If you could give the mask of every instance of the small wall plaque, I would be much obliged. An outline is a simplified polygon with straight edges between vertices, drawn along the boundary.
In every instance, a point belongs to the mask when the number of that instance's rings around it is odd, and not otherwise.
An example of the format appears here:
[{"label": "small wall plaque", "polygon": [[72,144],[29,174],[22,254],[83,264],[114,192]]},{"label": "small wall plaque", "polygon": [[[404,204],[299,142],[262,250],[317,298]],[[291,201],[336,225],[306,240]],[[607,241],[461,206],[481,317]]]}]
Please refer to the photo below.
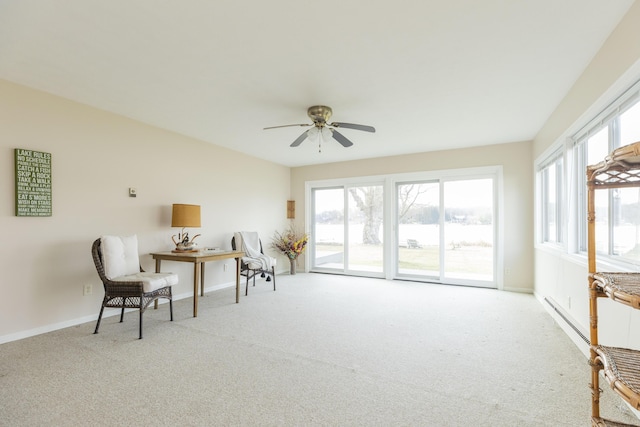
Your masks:
[{"label": "small wall plaque", "polygon": [[15,216],[32,216],[43,217],[52,215],[51,168],[51,154],[42,152],[24,149],[15,149],[15,183],[16,193]]},{"label": "small wall plaque", "polygon": [[295,201],[293,200],[288,200],[287,203],[287,218],[290,219],[295,219]]}]

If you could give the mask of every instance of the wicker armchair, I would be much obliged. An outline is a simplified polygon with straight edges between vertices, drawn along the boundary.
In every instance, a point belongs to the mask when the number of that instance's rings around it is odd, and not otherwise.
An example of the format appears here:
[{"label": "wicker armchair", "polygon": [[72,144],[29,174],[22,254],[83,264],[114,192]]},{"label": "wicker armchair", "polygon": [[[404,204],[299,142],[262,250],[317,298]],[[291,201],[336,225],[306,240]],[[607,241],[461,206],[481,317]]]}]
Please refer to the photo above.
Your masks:
[{"label": "wicker armchair", "polygon": [[[92,247],[92,254],[96,269],[104,287],[105,293],[94,333],[97,334],[105,307],[121,308],[120,322],[123,322],[125,308],[139,309],[139,339],[143,338],[143,314],[149,305],[161,298],[169,299],[170,320],[173,321],[172,293],[171,286],[178,283],[178,275],[171,273],[147,273],[140,267],[137,252],[137,239],[134,235],[127,238],[120,238],[113,236],[105,236],[94,241]],[[137,264],[136,272],[131,271],[131,267],[122,275],[118,274],[117,277],[113,277],[113,267],[105,269],[105,259],[103,251],[103,239],[113,239],[107,242],[118,242],[118,239],[126,239],[133,246],[127,250],[120,251],[118,245],[116,258],[127,258],[130,267],[133,262]],[[112,248],[114,243],[108,243]]]},{"label": "wicker armchair", "polygon": [[[241,259],[241,275],[246,276],[246,283],[245,296],[248,295],[248,288],[249,280],[253,278],[253,285],[255,288],[255,278],[259,273],[262,278],[266,277],[267,283],[273,276],[273,290],[276,290],[275,270],[276,260],[272,258],[270,260],[270,268],[265,270],[260,262],[252,262],[251,258],[246,256]],[[246,252],[246,248],[242,242],[242,237],[241,233],[234,233],[231,242],[232,250],[241,250]],[[264,253],[261,240],[258,238],[260,253],[264,255]]]}]

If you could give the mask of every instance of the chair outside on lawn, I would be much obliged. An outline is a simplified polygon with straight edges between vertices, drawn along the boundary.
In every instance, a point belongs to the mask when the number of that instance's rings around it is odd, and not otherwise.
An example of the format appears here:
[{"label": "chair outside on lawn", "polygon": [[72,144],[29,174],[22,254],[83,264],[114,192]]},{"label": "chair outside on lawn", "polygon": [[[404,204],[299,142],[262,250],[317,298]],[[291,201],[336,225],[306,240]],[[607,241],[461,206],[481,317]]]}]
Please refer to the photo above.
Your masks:
[{"label": "chair outside on lawn", "polygon": [[416,239],[407,239],[407,248],[412,249],[416,249],[421,248],[421,246]]}]

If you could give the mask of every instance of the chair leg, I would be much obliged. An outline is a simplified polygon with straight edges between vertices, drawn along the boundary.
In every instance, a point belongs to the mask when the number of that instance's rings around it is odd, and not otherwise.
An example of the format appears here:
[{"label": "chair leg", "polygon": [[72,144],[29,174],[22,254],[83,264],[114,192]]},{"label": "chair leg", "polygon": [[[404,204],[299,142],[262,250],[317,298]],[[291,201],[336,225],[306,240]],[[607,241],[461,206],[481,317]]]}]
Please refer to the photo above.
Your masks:
[{"label": "chair leg", "polygon": [[173,309],[172,302],[172,298],[173,297],[169,298],[170,310],[170,320],[173,321]]},{"label": "chair leg", "polygon": [[275,267],[272,267],[272,269],[271,273],[273,277],[273,286],[274,292],[276,289],[276,280],[275,271]]},{"label": "chair leg", "polygon": [[249,295],[248,294],[248,287],[249,281],[249,277],[247,274],[246,283],[245,296]]},{"label": "chair leg", "polygon": [[123,317],[125,312],[126,298],[123,298],[123,304],[121,312],[120,321],[121,324],[123,321]]},{"label": "chair leg", "polygon": [[141,339],[143,338],[142,334],[143,326],[143,311],[142,307],[140,307],[139,312],[139,339]]},{"label": "chair leg", "polygon": [[97,334],[99,329],[100,324],[104,309],[104,300],[101,308],[94,333],[95,334]]}]

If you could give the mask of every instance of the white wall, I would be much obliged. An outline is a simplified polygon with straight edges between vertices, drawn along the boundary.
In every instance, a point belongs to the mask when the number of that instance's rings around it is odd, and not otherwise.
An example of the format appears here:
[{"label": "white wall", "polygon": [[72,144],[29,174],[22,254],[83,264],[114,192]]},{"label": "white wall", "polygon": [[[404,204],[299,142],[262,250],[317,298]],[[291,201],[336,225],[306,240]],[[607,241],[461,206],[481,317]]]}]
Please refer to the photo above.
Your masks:
[{"label": "white wall", "polygon": [[[288,168],[134,121],[41,92],[0,80],[0,228],[2,235],[0,250],[1,289],[0,308],[0,343],[97,318],[103,291],[94,268],[90,250],[93,240],[103,234],[138,234],[142,267],[151,272],[156,267],[148,252],[172,249],[171,236],[179,230],[170,228],[171,204],[189,203],[202,205],[202,228],[195,230],[203,235],[197,241],[202,246],[218,246],[229,248],[233,231],[254,230],[259,232],[267,246],[274,231],[286,228],[286,202],[290,194],[290,172]],[[52,178],[53,216],[43,218],[14,216],[14,148],[30,149],[52,153]],[[193,269],[191,264],[163,262],[163,270],[179,272],[180,282],[173,293],[182,296],[192,294]],[[232,267],[225,273],[222,262],[207,264],[207,288],[234,282]],[[93,284],[93,295],[83,296],[84,284]],[[138,198],[128,198],[128,187],[137,187]]]},{"label": "white wall", "polygon": [[499,165],[503,166],[504,196],[504,266],[510,270],[510,274],[504,277],[504,290],[533,292],[533,177],[530,141],[473,148],[441,151],[337,163],[322,165],[293,168],[291,173],[292,187],[292,195],[296,201],[296,222],[301,228],[305,215],[304,208],[305,182],[310,181],[348,177],[369,176],[410,172],[431,171]]},{"label": "white wall", "polygon": [[[636,2],[626,15],[536,137],[533,143],[534,161],[553,146],[559,144],[585,124],[610,103],[627,87],[640,78],[640,42],[640,3]],[[588,315],[587,270],[586,258],[538,246],[535,251],[535,295],[542,300],[546,298],[554,301],[559,310],[588,336]],[[608,340],[602,344],[625,346],[638,346],[638,334],[640,323],[640,314],[629,311],[610,312],[608,301],[603,301],[599,318],[603,327],[606,331],[603,335]],[[568,330],[570,335],[584,352],[588,351],[586,344],[580,340],[574,332]]]}]

